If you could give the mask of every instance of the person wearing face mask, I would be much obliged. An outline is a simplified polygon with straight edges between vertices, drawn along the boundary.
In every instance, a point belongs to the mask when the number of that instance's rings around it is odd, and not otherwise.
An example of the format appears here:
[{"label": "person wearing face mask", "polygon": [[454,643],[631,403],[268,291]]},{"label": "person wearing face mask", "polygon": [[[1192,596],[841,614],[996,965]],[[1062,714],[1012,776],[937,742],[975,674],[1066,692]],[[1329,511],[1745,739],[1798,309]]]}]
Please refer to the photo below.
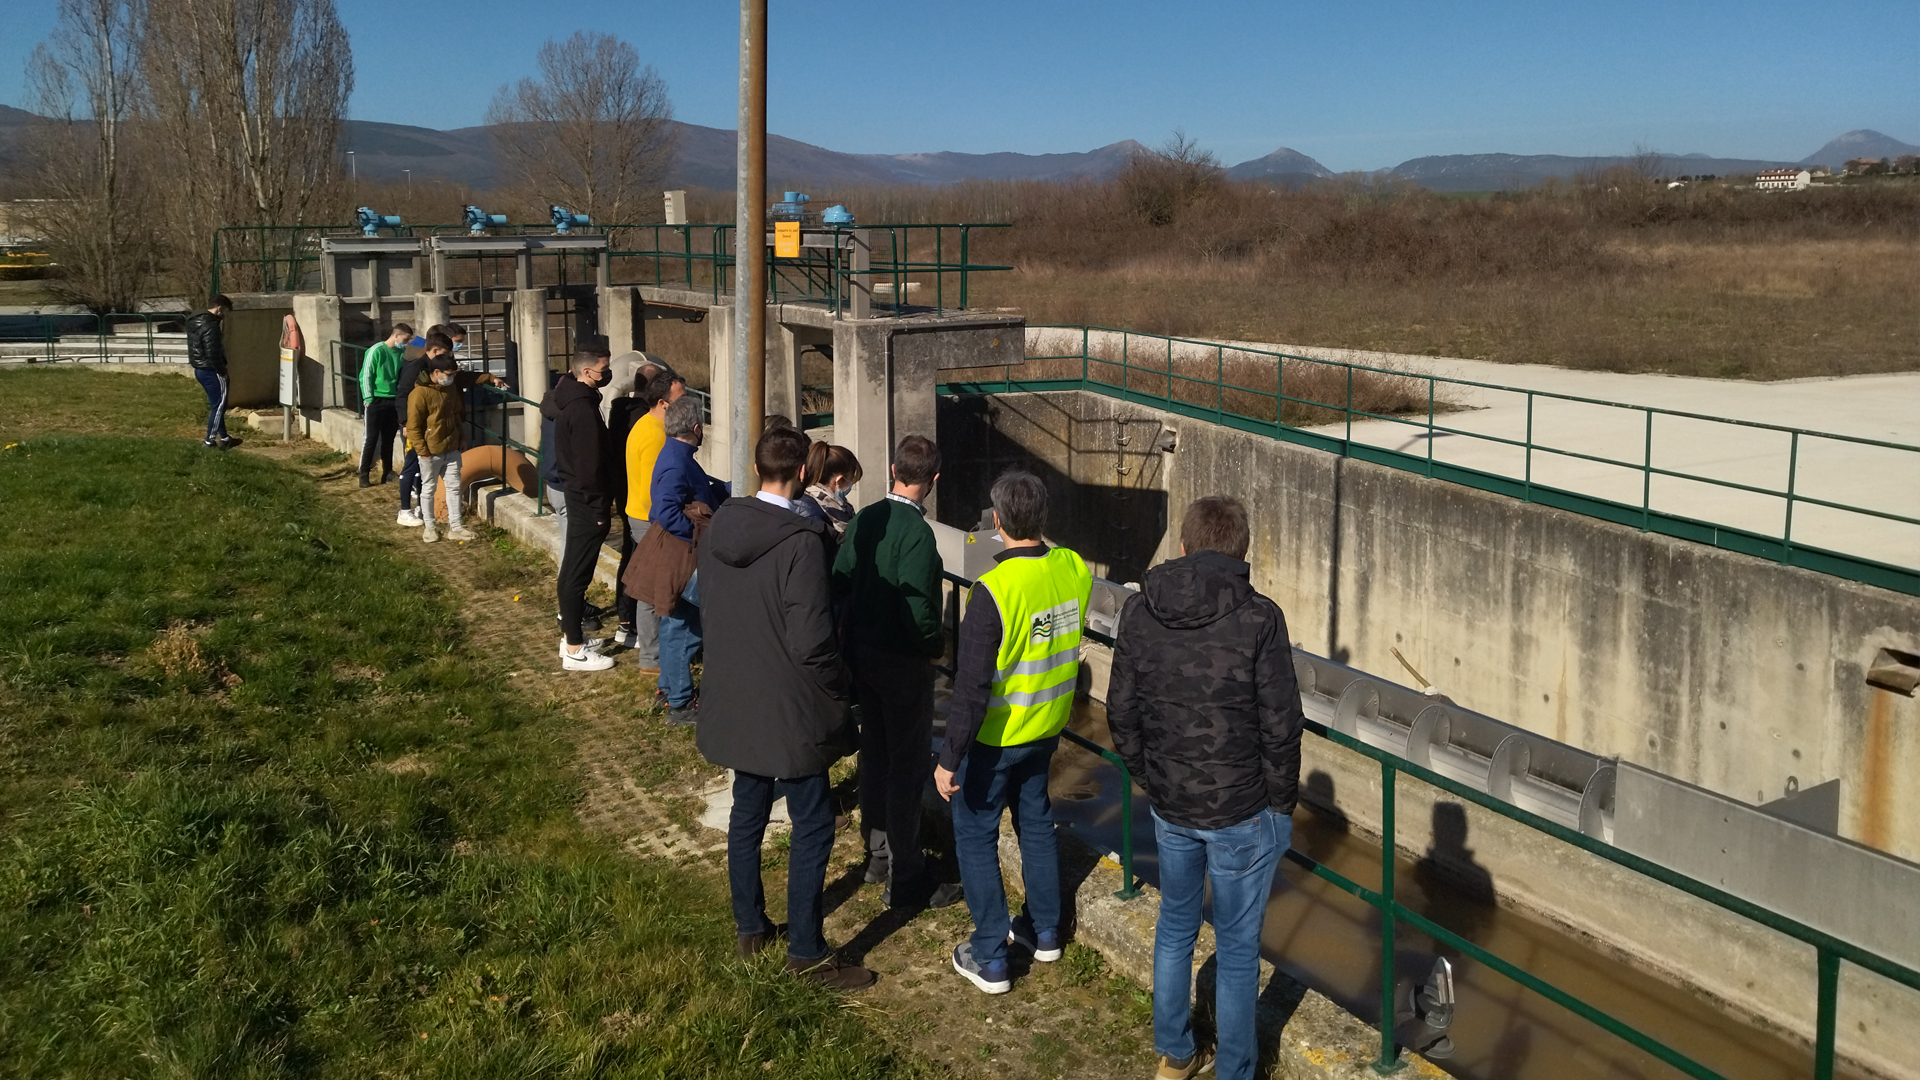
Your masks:
[{"label": "person wearing face mask", "polygon": [[553,424],[551,438],[542,440],[541,457],[550,460],[564,492],[567,523],[557,582],[558,604],[563,637],[558,650],[565,670],[598,671],[613,667],[612,659],[592,649],[603,641],[588,642],[583,632],[587,588],[591,584],[599,550],[610,532],[613,497],[612,442],[600,410],[601,395],[598,388],[608,382],[610,358],[604,345],[579,349],[568,371],[547,395],[541,407],[542,417]]},{"label": "person wearing face mask", "polygon": [[869,849],[865,882],[884,885],[881,900],[888,907],[946,907],[961,898],[959,884],[937,882],[921,849],[921,800],[931,772],[934,668],[947,647],[942,619],[942,561],[923,506],[941,471],[940,451],[931,439],[909,434],[896,446],[890,493],[853,517],[833,565],[836,593],[845,599],[849,658],[861,720],[858,772],[861,824]]},{"label": "person wearing face mask", "polygon": [[423,477],[421,505],[424,542],[433,543],[440,539],[433,513],[435,488],[444,482],[449,538],[462,541],[473,539],[475,535],[462,524],[461,454],[464,442],[464,394],[458,383],[458,370],[445,335],[429,336],[427,364],[408,397],[406,436],[420,458]]},{"label": "person wearing face mask", "polygon": [[851,451],[845,447],[817,442],[811,445],[806,465],[810,481],[803,495],[794,502],[796,512],[825,522],[836,542],[843,538],[854,513],[849,501],[852,485],[860,480],[863,474],[860,464]]},{"label": "person wearing face mask", "polygon": [[[421,354],[404,362],[396,384],[400,389],[397,403],[403,420],[401,432],[405,453],[403,464],[399,474],[400,502],[396,523],[403,527],[422,527],[423,515],[414,509],[421,490],[421,469],[418,453],[406,435],[404,420],[410,412],[410,394],[419,385],[433,355],[450,354],[457,359],[465,337],[465,329],[457,322],[432,326],[425,336],[425,348]],[[463,391],[475,385],[506,386],[503,380],[490,374],[456,370],[454,385]]]}]

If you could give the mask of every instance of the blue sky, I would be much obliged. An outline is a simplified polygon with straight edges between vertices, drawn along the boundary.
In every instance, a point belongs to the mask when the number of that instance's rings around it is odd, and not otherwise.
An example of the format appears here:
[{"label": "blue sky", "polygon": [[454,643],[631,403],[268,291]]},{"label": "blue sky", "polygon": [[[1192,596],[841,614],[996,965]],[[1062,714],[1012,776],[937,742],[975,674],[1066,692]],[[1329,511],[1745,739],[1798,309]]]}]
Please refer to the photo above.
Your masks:
[{"label": "blue sky", "polygon": [[[1444,153],[1628,153],[1638,148],[1797,160],[1844,130],[1870,128],[1920,143],[1920,3],[1782,0],[1617,2],[1293,3],[1192,0],[1182,3],[969,0],[964,3],[771,0],[770,128],[777,133],[845,152],[1085,150],[1130,137],[1157,144],[1180,127],[1230,164],[1290,145],[1336,170],[1385,168],[1415,156]],[[336,0],[356,48],[355,118],[447,128],[479,123],[496,87],[528,73],[541,41],[583,28],[612,32],[630,41],[667,79],[680,120],[730,129],[736,112],[737,6],[720,0]],[[0,101],[23,107],[25,57],[51,25],[56,0],[0,0]]]}]

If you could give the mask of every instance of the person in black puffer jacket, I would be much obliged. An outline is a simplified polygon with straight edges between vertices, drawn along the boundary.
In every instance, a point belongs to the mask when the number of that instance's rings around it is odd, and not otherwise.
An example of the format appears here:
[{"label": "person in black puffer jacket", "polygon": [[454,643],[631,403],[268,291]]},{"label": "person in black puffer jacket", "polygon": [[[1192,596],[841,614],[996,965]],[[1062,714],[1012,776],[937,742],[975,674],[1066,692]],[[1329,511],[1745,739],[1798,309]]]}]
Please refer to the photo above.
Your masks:
[{"label": "person in black puffer jacket", "polygon": [[208,397],[209,415],[204,445],[211,447],[229,448],[239,443],[227,434],[224,420],[229,388],[228,369],[222,329],[223,318],[232,307],[232,301],[222,293],[210,297],[207,310],[189,317],[186,321],[189,366]]},{"label": "person in black puffer jacket", "polygon": [[1189,1022],[1192,963],[1205,883],[1212,882],[1217,949],[1216,1018],[1219,1080],[1251,1078],[1257,1057],[1254,1019],[1258,987],[1260,930],[1278,859],[1288,846],[1297,792],[1303,717],[1284,615],[1277,605],[1252,587],[1245,557],[1250,537],[1245,507],[1231,497],[1209,496],[1190,505],[1181,525],[1182,557],[1147,571],[1143,592],[1125,601],[1118,622],[1107,706],[1114,747],[1150,796],[1161,870],[1162,902],[1156,936],[1153,1004],[1161,1077],[1189,1077],[1203,1071],[1210,1055],[1195,1044]]}]

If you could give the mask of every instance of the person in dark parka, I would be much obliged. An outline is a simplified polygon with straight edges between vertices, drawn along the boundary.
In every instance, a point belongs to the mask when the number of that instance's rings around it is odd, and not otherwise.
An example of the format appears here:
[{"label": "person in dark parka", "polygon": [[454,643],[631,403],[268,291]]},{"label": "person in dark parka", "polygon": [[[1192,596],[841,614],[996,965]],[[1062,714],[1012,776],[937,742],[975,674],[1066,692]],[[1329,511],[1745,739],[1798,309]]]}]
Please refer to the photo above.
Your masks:
[{"label": "person in dark parka", "polygon": [[761,878],[762,842],[774,800],[785,797],[793,829],[788,862],[788,969],[838,989],[860,989],[875,980],[872,971],[838,962],[824,940],[822,895],[835,826],[827,769],[853,749],[850,678],[840,656],[832,619],[828,577],[832,546],[824,523],[797,514],[792,505],[804,490],[808,439],[793,428],[768,430],[754,450],[761,490],[751,498],[729,498],[714,514],[698,553],[699,591],[705,629],[705,676],[696,743],[709,762],[735,771],[728,848],[729,881],[741,957],[770,946],[778,932],[767,916]]}]

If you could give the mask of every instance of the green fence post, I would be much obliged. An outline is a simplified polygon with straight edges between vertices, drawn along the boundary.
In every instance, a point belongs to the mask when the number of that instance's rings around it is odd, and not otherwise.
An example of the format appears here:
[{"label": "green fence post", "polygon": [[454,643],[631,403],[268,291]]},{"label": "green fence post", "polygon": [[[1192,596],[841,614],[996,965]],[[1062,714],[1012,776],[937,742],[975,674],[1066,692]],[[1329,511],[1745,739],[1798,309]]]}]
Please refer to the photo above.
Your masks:
[{"label": "green fence post", "polygon": [[1524,481],[1526,496],[1526,501],[1531,502],[1531,467],[1534,394],[1530,389],[1526,395],[1526,429],[1524,451]]},{"label": "green fence post", "polygon": [[1650,493],[1652,470],[1651,466],[1652,420],[1653,413],[1651,409],[1644,409],[1645,423],[1645,439],[1643,455],[1643,499],[1642,530],[1646,531],[1650,526]]},{"label": "green fence post", "polygon": [[1224,371],[1223,346],[1216,345],[1216,423],[1224,411]]},{"label": "green fence post", "polygon": [[960,230],[959,309],[966,310],[968,306],[968,274],[969,240],[970,226],[962,224]]},{"label": "green fence post", "polygon": [[1346,444],[1343,448],[1343,453],[1350,455],[1352,438],[1351,431],[1352,424],[1353,388],[1353,368],[1351,364],[1346,364],[1346,396],[1345,411],[1346,433],[1345,440]]},{"label": "green fence post", "polygon": [[1791,561],[1792,547],[1791,535],[1797,468],[1797,455],[1800,432],[1796,430],[1791,433],[1789,471],[1785,496],[1786,500],[1785,515],[1783,530],[1783,544],[1788,561]]},{"label": "green fence post", "polygon": [[1396,1005],[1395,924],[1395,790],[1396,770],[1384,757],[1381,761],[1382,775],[1382,834],[1381,909],[1382,921],[1380,1022],[1380,1056],[1373,1065],[1374,1072],[1385,1075],[1400,1070],[1405,1064],[1399,1060],[1394,1034]]},{"label": "green fence post", "polygon": [[1838,955],[1823,949],[1817,953],[1818,989],[1817,1020],[1814,1071],[1815,1080],[1833,1080],[1836,1046],[1838,982],[1840,959]]},{"label": "green fence post", "polygon": [[1082,357],[1083,365],[1081,382],[1083,389],[1090,376],[1089,340],[1090,336],[1089,327],[1083,324],[1082,329]]},{"label": "green fence post", "polygon": [[1427,476],[1431,477],[1433,472],[1434,416],[1434,408],[1436,380],[1429,375],[1429,398],[1427,414]]}]

